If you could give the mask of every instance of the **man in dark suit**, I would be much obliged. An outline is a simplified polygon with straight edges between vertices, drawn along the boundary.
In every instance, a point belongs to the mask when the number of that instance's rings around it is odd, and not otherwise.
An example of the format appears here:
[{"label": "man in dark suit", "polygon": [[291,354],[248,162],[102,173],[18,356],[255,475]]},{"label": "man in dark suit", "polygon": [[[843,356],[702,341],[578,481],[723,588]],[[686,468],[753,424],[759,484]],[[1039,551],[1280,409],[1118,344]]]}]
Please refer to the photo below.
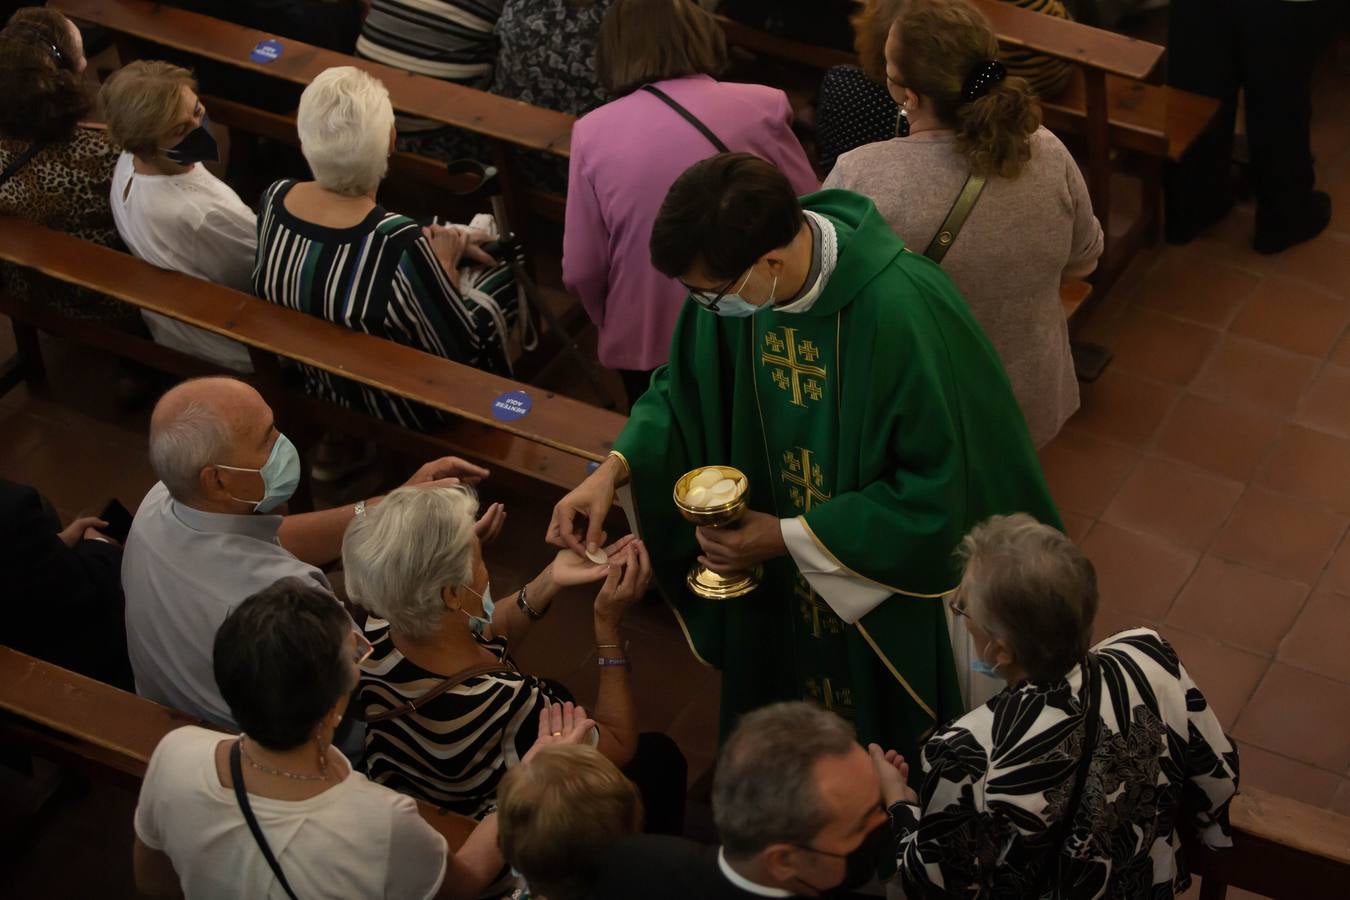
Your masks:
[{"label": "man in dark suit", "polygon": [[6,573],[2,614],[0,618],[0,644],[128,690],[135,690],[125,640],[124,603],[120,580],[121,547],[96,529],[107,525],[94,517],[78,518],[63,530],[55,512],[33,488],[0,478],[0,570]]},{"label": "man in dark suit", "polygon": [[712,805],[721,847],[704,846],[682,838],[638,834],[618,842],[606,858],[593,900],[689,900],[752,900],[759,897],[852,896],[846,892],[868,883],[883,866],[893,870],[894,853],[877,770],[871,757],[856,741],[852,727],[838,716],[803,701],[769,705],[743,717],[721,751],[714,779]]}]

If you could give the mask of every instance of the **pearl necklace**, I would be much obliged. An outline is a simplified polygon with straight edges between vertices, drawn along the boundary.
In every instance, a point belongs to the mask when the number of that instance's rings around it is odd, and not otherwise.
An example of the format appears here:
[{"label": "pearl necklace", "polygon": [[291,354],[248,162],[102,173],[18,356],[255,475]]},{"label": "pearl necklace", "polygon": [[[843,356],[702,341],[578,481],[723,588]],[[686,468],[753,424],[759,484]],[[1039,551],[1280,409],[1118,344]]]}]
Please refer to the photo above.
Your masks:
[{"label": "pearl necklace", "polygon": [[271,775],[299,781],[328,781],[327,764],[326,757],[322,763],[324,771],[317,775],[313,774],[301,774],[274,768],[263,765],[254,760],[245,747],[243,735],[238,741],[243,758],[253,768]]}]

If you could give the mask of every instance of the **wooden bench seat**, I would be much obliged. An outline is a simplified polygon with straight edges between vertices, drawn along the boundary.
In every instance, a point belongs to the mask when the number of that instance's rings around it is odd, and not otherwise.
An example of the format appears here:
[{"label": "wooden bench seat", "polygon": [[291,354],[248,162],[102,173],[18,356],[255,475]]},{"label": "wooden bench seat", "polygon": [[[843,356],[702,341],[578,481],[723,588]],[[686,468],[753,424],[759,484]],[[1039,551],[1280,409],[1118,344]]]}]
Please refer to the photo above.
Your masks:
[{"label": "wooden bench seat", "polygon": [[[561,488],[572,488],[584,478],[590,463],[605,458],[625,420],[623,416],[282,307],[241,292],[156,267],[130,256],[21,219],[0,218],[0,258],[235,340],[251,348],[262,392],[281,414],[323,424],[429,455],[428,450],[457,452]],[[280,356],[425,404],[456,417],[448,427],[434,435],[422,434],[283,389],[276,358]],[[141,338],[86,323],[79,323],[0,297],[0,310],[31,327],[103,347],[115,353],[179,375],[201,374],[209,365]],[[502,393],[524,389],[533,401],[530,413],[514,421],[502,422],[492,416],[493,403]]]},{"label": "wooden bench seat", "polygon": [[[25,745],[38,755],[56,756],[56,761],[75,765],[135,786],[142,780],[154,749],[168,732],[188,724],[215,729],[210,723],[0,645],[0,731],[8,743]],[[452,853],[462,845],[477,824],[470,818],[418,802],[422,817],[444,836]]]}]

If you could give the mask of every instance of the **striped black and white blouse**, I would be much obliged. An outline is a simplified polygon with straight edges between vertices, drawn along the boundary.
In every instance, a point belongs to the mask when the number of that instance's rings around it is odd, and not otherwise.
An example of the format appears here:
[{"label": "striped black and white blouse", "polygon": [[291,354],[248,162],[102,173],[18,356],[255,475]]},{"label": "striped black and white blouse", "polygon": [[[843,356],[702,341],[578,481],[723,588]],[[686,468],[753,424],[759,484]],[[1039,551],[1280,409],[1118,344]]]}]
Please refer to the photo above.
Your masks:
[{"label": "striped black and white blouse", "polygon": [[[356,55],[411,72],[479,89],[487,89],[492,77],[493,62],[497,52],[494,30],[502,9],[503,0],[374,0],[356,42]],[[445,129],[446,125],[431,120],[399,115],[396,120],[399,133],[404,134]]]},{"label": "striped black and white blouse", "polygon": [[[258,219],[258,247],[253,279],[254,292],[264,299],[335,323],[478,368],[505,374],[504,335],[492,311],[480,301],[467,300],[446,274],[417,222],[376,206],[361,223],[347,228],[329,228],[301,220],[285,209],[284,200],[295,180],[282,180],[265,190]],[[429,430],[443,421],[437,411],[304,365],[307,392],[332,402],[419,430]]]},{"label": "striped black and white blouse", "polygon": [[[539,711],[547,704],[571,699],[557,695],[548,683],[527,674],[502,672],[472,677],[406,714],[368,725],[365,762],[370,780],[464,815],[481,818],[494,808],[497,785],[507,769],[515,765],[535,741]],[[364,663],[355,706],[364,718],[402,706],[424,695],[446,677],[428,671],[407,660],[393,644],[385,621],[369,618],[364,632],[374,651]],[[512,668],[505,638],[476,639],[508,668]]]}]

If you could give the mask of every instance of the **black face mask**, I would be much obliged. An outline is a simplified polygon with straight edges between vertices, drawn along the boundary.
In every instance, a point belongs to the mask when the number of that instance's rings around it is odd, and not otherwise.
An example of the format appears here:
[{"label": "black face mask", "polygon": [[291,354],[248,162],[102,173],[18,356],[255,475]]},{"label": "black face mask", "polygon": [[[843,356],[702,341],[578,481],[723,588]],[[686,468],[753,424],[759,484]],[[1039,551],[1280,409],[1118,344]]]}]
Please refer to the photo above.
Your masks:
[{"label": "black face mask", "polygon": [[208,130],[209,118],[204,113],[202,123],[188,134],[174,147],[161,150],[167,159],[180,165],[191,165],[198,162],[209,161],[217,161],[219,157],[217,141]]},{"label": "black face mask", "polygon": [[856,848],[846,855],[832,853],[810,847],[800,847],[814,853],[846,859],[845,875],[839,884],[829,887],[813,885],[798,876],[798,880],[821,896],[828,897],[853,891],[867,884],[877,873],[888,852],[893,852],[891,832],[888,822],[883,822],[870,832]]}]

